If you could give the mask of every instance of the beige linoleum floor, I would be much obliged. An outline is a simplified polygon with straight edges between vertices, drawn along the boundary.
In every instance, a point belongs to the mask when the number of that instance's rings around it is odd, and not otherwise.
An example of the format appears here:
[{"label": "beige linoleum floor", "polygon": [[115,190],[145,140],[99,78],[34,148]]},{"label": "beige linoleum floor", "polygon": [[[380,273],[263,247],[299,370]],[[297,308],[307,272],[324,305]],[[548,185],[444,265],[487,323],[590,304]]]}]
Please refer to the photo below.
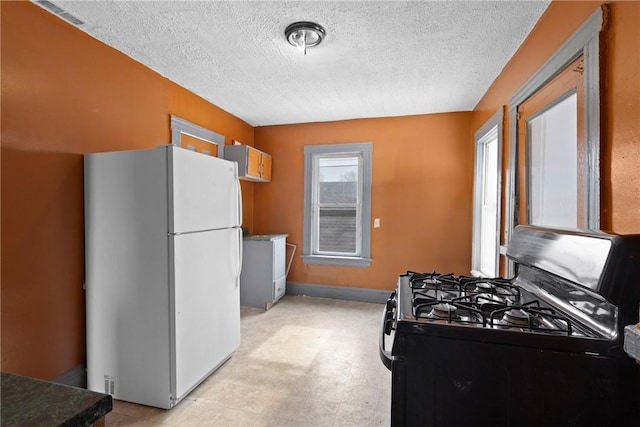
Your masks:
[{"label": "beige linoleum floor", "polygon": [[174,408],[168,411],[115,400],[113,411],[106,416],[106,426],[177,426],[181,427],[216,426],[390,426],[390,373],[383,365],[378,356],[378,337],[383,305],[297,296],[286,296],[268,311],[242,307],[241,318],[242,340],[239,348],[229,361],[213,374]]}]

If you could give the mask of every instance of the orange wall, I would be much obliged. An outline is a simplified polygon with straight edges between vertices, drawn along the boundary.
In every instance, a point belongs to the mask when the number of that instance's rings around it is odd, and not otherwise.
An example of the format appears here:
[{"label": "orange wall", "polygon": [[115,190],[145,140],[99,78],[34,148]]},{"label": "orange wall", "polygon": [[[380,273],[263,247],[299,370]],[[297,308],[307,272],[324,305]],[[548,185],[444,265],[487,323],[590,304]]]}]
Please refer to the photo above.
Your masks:
[{"label": "orange wall", "polygon": [[[84,320],[84,247],[82,153],[151,147],[170,142],[170,115],[173,114],[225,135],[228,143],[234,138],[253,145],[253,130],[251,126],[176,85],[121,53],[104,45],[29,2],[1,2],[2,108],[1,196],[2,210],[2,297],[1,304],[2,370],[47,379],[55,378],[85,361]],[[245,185],[245,222],[252,225],[252,185]]]},{"label": "orange wall", "polygon": [[[601,148],[601,228],[619,233],[640,233],[640,173],[638,167],[640,163],[640,24],[640,2],[635,1],[610,2],[609,28],[604,39],[605,45],[604,63],[605,87],[603,109],[605,136]],[[526,40],[475,108],[472,129],[477,129],[499,108],[509,103],[509,99],[592,14],[604,2],[582,1],[555,1],[548,8]],[[505,136],[505,148],[503,162],[503,176],[506,177],[508,153],[508,131]],[[504,128],[508,128],[508,119]]]},{"label": "orange wall", "polygon": [[607,66],[605,106],[606,128],[606,137],[603,145],[602,162],[603,166],[602,203],[603,227],[620,233],[640,233],[640,51],[640,1],[632,2],[617,2],[611,5],[611,23],[607,38],[609,48],[606,56]]},{"label": "orange wall", "polygon": [[[473,148],[470,124],[471,113],[438,114],[279,126],[257,127],[255,133],[256,147],[274,156],[272,183],[255,187],[255,233],[289,233],[287,241],[299,247],[287,280],[294,282],[380,289],[393,289],[399,273],[408,269],[452,271],[459,274],[469,274],[471,247]],[[303,216],[304,146],[309,144],[364,142],[373,142],[372,179],[372,218],[381,218],[381,227],[371,232],[371,253],[373,261],[370,267],[339,267],[303,264],[299,256],[302,252]]]}]

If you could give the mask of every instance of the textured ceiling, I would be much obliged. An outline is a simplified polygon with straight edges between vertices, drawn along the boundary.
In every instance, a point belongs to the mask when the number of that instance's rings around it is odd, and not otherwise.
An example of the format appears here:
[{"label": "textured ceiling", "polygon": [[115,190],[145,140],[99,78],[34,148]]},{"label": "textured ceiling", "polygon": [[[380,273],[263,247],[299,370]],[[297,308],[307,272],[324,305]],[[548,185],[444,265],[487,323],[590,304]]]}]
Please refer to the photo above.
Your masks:
[{"label": "textured ceiling", "polygon": [[[86,23],[79,28],[254,126],[472,110],[533,27],[548,5],[547,1],[186,1],[51,1]],[[308,51],[306,56],[286,42],[283,31],[289,24],[301,20],[314,21],[325,27],[327,34],[321,45]]]}]

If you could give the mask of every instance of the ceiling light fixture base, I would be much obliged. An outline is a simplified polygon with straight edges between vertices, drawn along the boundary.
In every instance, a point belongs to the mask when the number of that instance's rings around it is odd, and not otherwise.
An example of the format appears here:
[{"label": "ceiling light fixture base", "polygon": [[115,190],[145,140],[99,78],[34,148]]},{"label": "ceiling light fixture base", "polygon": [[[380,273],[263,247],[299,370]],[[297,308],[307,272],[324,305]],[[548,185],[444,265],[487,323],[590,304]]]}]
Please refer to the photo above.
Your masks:
[{"label": "ceiling light fixture base", "polygon": [[320,44],[326,35],[325,29],[321,26],[319,24],[307,21],[299,21],[301,22],[296,22],[288,26],[285,30],[285,36],[288,42],[293,46],[303,50],[306,56],[306,49],[309,48],[314,47]]}]

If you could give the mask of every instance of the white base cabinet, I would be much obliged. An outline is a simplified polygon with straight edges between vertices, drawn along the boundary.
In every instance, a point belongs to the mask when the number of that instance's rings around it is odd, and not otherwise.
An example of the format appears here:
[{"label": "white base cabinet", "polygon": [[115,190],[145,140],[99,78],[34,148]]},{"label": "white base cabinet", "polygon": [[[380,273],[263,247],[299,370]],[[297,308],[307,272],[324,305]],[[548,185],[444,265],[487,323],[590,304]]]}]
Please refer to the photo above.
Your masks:
[{"label": "white base cabinet", "polygon": [[242,306],[247,306],[268,309],[285,294],[286,290],[286,254],[286,234],[278,234],[276,235],[248,235],[243,240],[243,260],[240,278],[240,302]]}]

